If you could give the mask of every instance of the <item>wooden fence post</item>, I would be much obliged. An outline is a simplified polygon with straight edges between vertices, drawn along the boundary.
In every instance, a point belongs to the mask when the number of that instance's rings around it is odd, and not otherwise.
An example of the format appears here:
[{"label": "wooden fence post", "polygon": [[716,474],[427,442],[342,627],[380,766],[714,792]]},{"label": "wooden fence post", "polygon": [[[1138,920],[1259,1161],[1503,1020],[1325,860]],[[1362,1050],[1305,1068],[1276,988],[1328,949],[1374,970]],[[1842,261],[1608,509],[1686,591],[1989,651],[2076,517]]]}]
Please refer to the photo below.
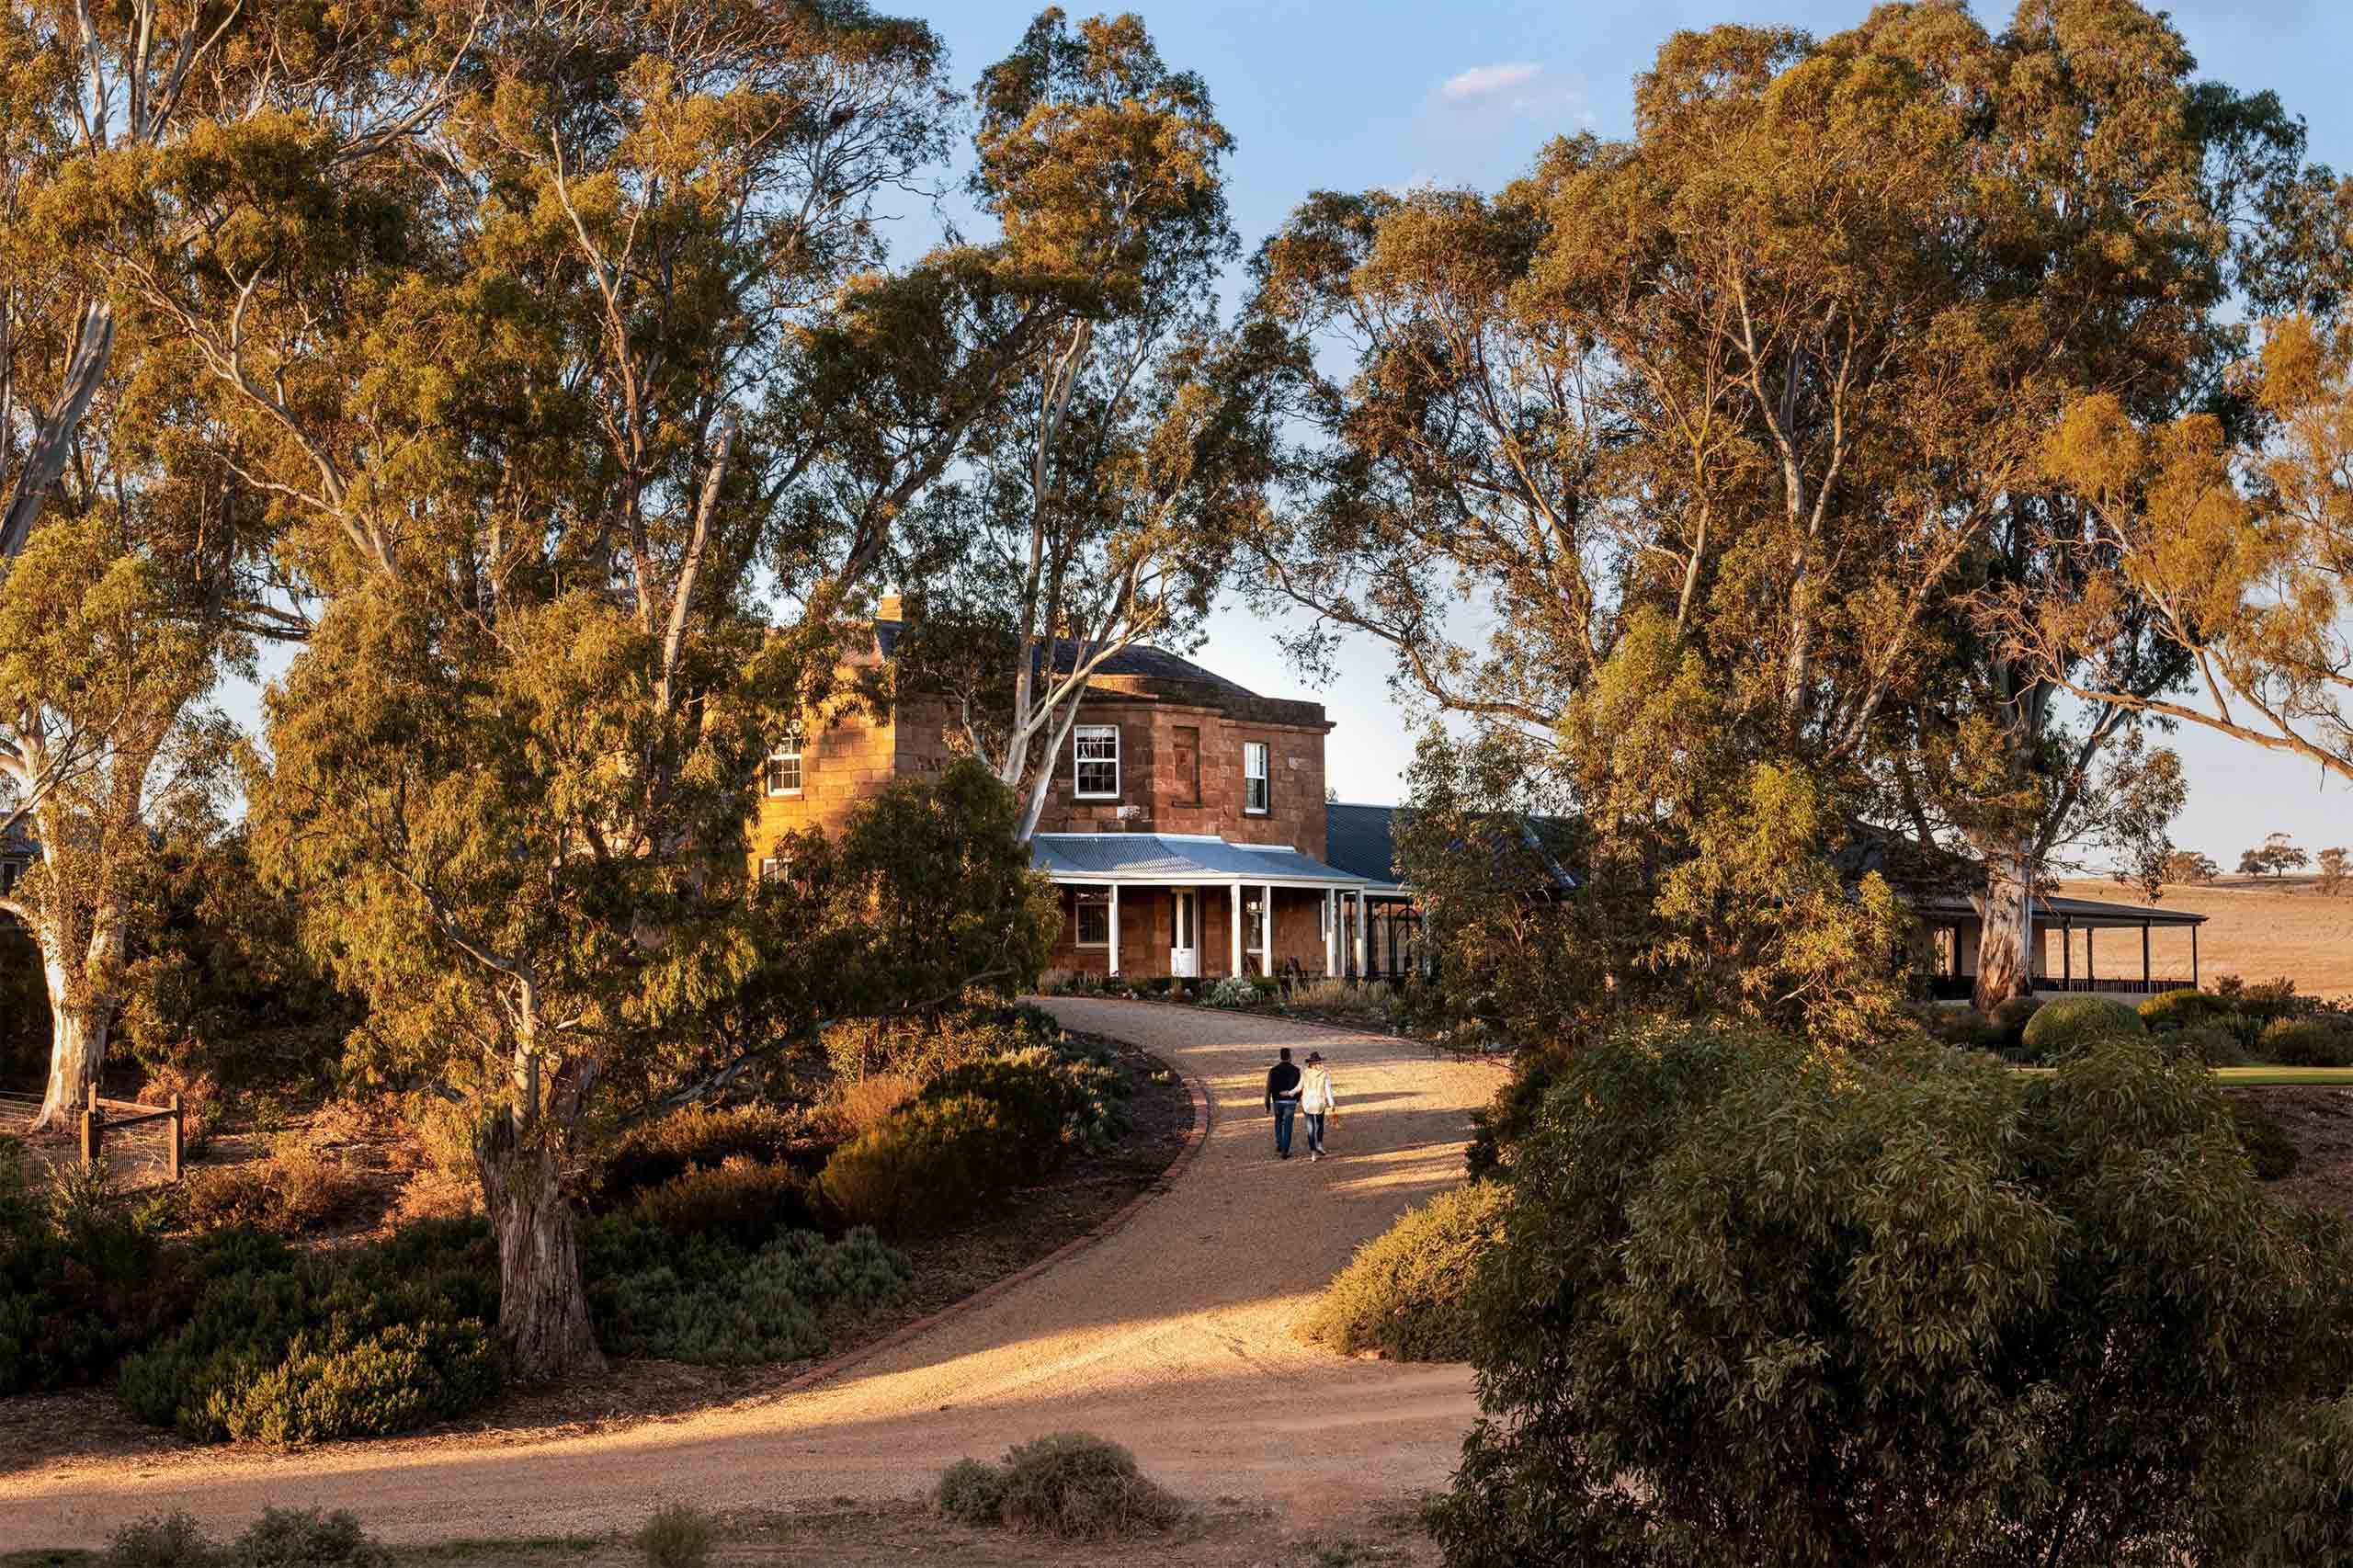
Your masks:
[{"label": "wooden fence post", "polygon": [[176,1183],[180,1179],[183,1153],[182,1096],[176,1091],[169,1096],[170,1115],[167,1162],[167,1180]]},{"label": "wooden fence post", "polygon": [[97,1165],[102,1150],[103,1126],[97,1102],[96,1088],[94,1084],[85,1090],[86,1097],[81,1119],[81,1154],[85,1173],[94,1170]]}]

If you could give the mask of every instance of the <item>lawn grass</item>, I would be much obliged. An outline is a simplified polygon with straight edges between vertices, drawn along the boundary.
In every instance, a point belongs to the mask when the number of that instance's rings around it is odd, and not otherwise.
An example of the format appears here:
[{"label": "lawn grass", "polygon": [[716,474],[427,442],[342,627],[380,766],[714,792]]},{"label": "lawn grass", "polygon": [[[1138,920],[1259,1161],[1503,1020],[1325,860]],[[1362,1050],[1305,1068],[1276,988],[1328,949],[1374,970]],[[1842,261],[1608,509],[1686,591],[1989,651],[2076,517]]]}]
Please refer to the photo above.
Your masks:
[{"label": "lawn grass", "polygon": [[[2211,1069],[2217,1081],[2226,1086],[2301,1086],[2353,1088],[2353,1068],[2338,1068],[2256,1065]],[[2014,1070],[2029,1074],[2049,1074],[2056,1070],[2049,1066],[2020,1066]]]}]

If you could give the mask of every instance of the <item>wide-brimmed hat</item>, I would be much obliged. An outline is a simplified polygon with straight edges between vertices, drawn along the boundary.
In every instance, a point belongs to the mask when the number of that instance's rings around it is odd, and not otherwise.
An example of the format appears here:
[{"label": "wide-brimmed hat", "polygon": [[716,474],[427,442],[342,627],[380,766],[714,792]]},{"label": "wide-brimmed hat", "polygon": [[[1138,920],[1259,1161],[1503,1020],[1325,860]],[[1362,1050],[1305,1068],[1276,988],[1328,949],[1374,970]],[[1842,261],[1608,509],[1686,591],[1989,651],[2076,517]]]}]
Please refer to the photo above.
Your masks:
[{"label": "wide-brimmed hat", "polygon": [[1324,1059],[1320,1052],[1312,1051],[1305,1059],[1308,1063],[1320,1063]]}]

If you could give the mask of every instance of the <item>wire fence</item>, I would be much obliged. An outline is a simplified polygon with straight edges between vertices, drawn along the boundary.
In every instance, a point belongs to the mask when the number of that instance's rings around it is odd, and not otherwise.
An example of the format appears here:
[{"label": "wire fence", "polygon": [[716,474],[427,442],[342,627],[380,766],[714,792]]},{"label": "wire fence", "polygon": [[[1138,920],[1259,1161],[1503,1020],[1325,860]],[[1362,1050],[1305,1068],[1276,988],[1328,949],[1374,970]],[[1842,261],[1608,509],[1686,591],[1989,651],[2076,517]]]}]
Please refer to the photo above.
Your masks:
[{"label": "wire fence", "polygon": [[131,1190],[177,1181],[182,1167],[183,1140],[181,1108],[176,1094],[165,1107],[92,1097],[66,1127],[34,1131],[44,1098],[39,1095],[0,1090],[0,1135],[22,1139],[32,1162],[42,1169],[74,1164],[85,1169],[103,1165],[110,1184],[118,1189]]}]

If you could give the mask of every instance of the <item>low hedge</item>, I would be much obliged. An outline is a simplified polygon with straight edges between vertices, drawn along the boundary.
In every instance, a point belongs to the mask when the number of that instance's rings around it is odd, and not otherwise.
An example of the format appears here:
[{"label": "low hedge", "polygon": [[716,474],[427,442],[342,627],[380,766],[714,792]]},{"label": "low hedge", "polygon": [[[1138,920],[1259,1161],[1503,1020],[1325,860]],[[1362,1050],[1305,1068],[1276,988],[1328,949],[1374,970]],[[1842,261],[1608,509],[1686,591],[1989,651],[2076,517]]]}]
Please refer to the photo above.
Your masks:
[{"label": "low hedge", "polygon": [[913,1274],[905,1256],[883,1244],[872,1230],[860,1227],[834,1243],[806,1230],[790,1233],[748,1256],[728,1248],[709,1245],[660,1265],[600,1279],[591,1288],[592,1310],[601,1344],[613,1354],[656,1357],[704,1365],[734,1365],[797,1359],[824,1354],[829,1346],[824,1319],[836,1309],[873,1310],[903,1298]]},{"label": "low hedge", "polygon": [[425,1221],[385,1244],[363,1247],[339,1258],[268,1254],[247,1244],[200,1290],[187,1324],[123,1362],[118,1388],[135,1415],[194,1440],[250,1439],[287,1445],[332,1437],[381,1436],[468,1413],[493,1399],[500,1388],[496,1272],[485,1224],[461,1221]]},{"label": "low hedge", "polygon": [[2319,1067],[2353,1067],[2353,1030],[2341,1029],[2313,1018],[2279,1018],[2265,1026],[2254,1051],[2260,1061],[2284,1065]]},{"label": "low hedge", "polygon": [[2143,1021],[2154,1031],[2168,1031],[2222,1023],[2235,1010],[2222,998],[2196,988],[2179,988],[2149,997],[2141,1004],[2138,1010]]},{"label": "low hedge", "polygon": [[1370,1350],[1395,1360],[1446,1361],[1468,1359],[1474,1349],[1467,1298],[1472,1280],[1486,1253],[1501,1240],[1507,1183],[1474,1180],[1405,1212],[1388,1231],[1364,1244],[1324,1292],[1302,1326],[1302,1337],[1346,1355]]},{"label": "low hedge", "polygon": [[2033,1014],[2021,1031],[2020,1047],[2026,1061],[2043,1062],[2080,1048],[2097,1039],[2145,1035],[2148,1031],[2138,1012],[2129,1005],[2100,995],[2070,995],[2047,1003]]},{"label": "low hedge", "polygon": [[2013,996],[1997,1003],[1985,1018],[1993,1033],[1992,1045],[1998,1050],[2015,1050],[2020,1045],[2025,1029],[2045,1005],[2041,999],[2029,996]]},{"label": "low hedge", "polygon": [[747,1248],[757,1247],[786,1230],[819,1229],[817,1206],[813,1202],[810,1178],[787,1165],[760,1163],[737,1153],[713,1168],[694,1167],[638,1196],[631,1211],[676,1237],[713,1236]]},{"label": "low hedge", "polygon": [[838,1214],[853,1223],[871,1225],[886,1234],[934,1233],[995,1202],[1011,1189],[1028,1161],[1017,1122],[1000,1104],[973,1093],[917,1100],[836,1151],[819,1177],[818,1191]]}]

